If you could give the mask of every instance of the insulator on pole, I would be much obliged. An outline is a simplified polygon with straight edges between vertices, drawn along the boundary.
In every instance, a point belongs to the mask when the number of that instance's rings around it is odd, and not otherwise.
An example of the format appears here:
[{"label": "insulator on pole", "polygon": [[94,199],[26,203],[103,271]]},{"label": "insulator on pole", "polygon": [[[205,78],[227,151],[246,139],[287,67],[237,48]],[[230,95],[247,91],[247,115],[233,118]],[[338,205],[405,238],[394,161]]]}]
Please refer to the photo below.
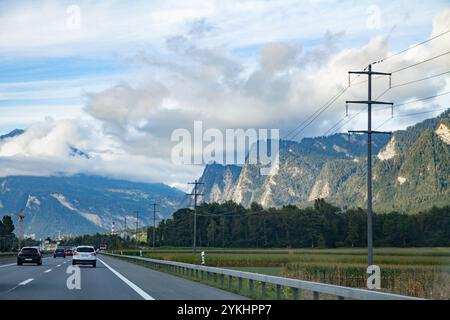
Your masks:
[{"label": "insulator on pole", "polygon": [[389,89],[393,88],[392,87],[392,82],[391,79],[392,81],[392,77],[390,74],[389,77]]}]

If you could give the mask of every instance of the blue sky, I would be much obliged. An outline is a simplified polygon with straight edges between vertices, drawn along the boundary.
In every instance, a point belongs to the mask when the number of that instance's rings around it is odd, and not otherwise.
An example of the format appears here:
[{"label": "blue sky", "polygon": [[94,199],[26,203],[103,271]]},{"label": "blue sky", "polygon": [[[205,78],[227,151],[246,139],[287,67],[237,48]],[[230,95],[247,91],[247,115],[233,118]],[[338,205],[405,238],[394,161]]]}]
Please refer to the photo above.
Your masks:
[{"label": "blue sky", "polygon": [[[30,124],[21,120],[21,115],[30,106],[80,106],[83,102],[83,93],[101,89],[129,78],[136,66],[131,60],[141,53],[160,51],[166,37],[185,32],[194,21],[202,19],[213,28],[206,36],[198,40],[200,47],[223,47],[226,52],[251,68],[256,63],[261,46],[270,41],[287,41],[307,48],[322,44],[324,32],[345,33],[336,43],[341,49],[361,46],[377,35],[386,36],[393,27],[389,48],[394,51],[426,38],[432,29],[431,20],[438,12],[449,5],[448,1],[325,1],[239,1],[240,7],[234,1],[211,1],[211,5],[205,5],[200,1],[187,1],[180,7],[178,1],[170,3],[158,1],[107,1],[98,3],[93,1],[0,1],[1,34],[14,34],[15,42],[0,39],[0,106],[16,107],[17,123],[0,121],[0,131],[4,132],[16,127],[25,127]],[[79,5],[81,20],[80,30],[64,30],[64,22],[72,16],[67,11],[69,5]],[[380,9],[380,25],[368,30],[366,25],[372,5]],[[40,120],[49,114],[42,114],[35,119]]]},{"label": "blue sky", "polygon": [[[190,122],[199,118],[220,129],[231,127],[280,127],[282,134],[293,128],[332,96],[345,84],[348,70],[362,68],[370,61],[408,47],[450,27],[445,15],[450,8],[449,0],[351,1],[324,0],[310,1],[291,0],[273,1],[246,0],[234,1],[73,1],[0,1],[0,133],[17,128],[28,128],[39,122],[67,120],[77,121],[100,132],[103,138],[115,140],[101,143],[101,148],[114,145],[122,152],[153,158],[165,158],[140,149],[146,140],[152,146],[158,145],[162,150],[170,149],[170,133],[174,128],[191,126]],[[416,49],[394,61],[378,66],[386,71],[449,49],[450,35],[432,44]],[[445,91],[450,87],[448,78],[443,77],[425,86],[389,93],[386,97],[398,103]],[[302,135],[320,135],[342,116],[342,102],[338,102]],[[448,56],[413,73],[407,73],[392,80],[398,83],[421,75],[442,72],[448,64]],[[399,129],[421,120],[424,116],[390,121],[385,129]],[[448,105],[448,96],[431,101],[433,106]],[[358,117],[349,126],[362,126],[365,119]],[[411,107],[413,111],[431,107],[429,103]],[[385,121],[386,114],[375,121]],[[356,90],[350,94],[357,96],[360,92]]]}]

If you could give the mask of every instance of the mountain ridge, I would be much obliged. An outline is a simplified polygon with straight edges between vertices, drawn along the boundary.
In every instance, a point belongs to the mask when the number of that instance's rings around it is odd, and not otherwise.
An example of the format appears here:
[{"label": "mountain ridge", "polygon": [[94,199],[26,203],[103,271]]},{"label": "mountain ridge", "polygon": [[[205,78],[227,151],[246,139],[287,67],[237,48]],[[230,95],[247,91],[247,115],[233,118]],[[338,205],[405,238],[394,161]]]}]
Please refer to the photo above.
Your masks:
[{"label": "mountain ridge", "polygon": [[[244,164],[235,183],[226,185],[226,193],[218,193],[223,187],[216,185],[214,181],[220,181],[220,168],[214,170],[219,176],[214,177],[210,176],[211,171],[207,165],[199,181],[205,183],[201,190],[205,195],[205,202],[224,202],[230,200],[248,207],[253,201],[265,207],[278,207],[291,204],[301,206],[309,205],[317,198],[324,198],[334,204],[343,207],[365,207],[366,197],[366,163],[367,141],[365,135],[349,135],[341,133],[326,137],[305,138],[300,142],[280,140],[280,169],[276,175],[268,176],[259,176],[258,165]],[[383,135],[374,135],[373,162],[374,209],[384,212],[396,210],[404,212],[414,212],[429,208],[434,204],[443,205],[450,203],[449,175],[447,170],[450,166],[450,132],[449,109],[437,117],[425,120],[403,130],[394,131],[390,138]],[[210,195],[214,188],[214,197]]]}]

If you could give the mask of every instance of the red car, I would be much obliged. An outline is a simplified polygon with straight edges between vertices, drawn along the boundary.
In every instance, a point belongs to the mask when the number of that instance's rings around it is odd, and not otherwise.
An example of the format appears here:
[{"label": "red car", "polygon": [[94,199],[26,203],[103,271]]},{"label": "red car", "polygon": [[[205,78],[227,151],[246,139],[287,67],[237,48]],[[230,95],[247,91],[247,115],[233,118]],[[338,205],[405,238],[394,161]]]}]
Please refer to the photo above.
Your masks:
[{"label": "red car", "polygon": [[68,249],[65,251],[65,255],[68,256],[73,256],[73,252],[72,249]]}]

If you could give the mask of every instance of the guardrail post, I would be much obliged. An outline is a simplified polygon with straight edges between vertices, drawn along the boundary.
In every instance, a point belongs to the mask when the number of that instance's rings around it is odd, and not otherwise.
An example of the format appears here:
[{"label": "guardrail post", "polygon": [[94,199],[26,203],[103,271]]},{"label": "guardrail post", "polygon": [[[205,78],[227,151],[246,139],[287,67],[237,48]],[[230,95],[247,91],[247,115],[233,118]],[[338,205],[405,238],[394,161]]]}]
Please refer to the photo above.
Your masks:
[{"label": "guardrail post", "polygon": [[203,282],[204,278],[204,272],[205,271],[201,270],[201,279]]},{"label": "guardrail post", "polygon": [[315,300],[319,300],[319,292],[315,291],[313,293],[313,299]]},{"label": "guardrail post", "polygon": [[221,287],[224,287],[224,276],[225,275],[221,274]]},{"label": "guardrail post", "polygon": [[254,290],[254,280],[250,279],[249,280],[249,288],[252,293]]},{"label": "guardrail post", "polygon": [[210,279],[210,272],[207,271],[206,274],[206,278],[208,282]]},{"label": "guardrail post", "polygon": [[243,281],[242,277],[239,277],[238,280],[238,284],[239,290],[242,290],[243,285]]},{"label": "guardrail post", "polygon": [[197,268],[195,271],[195,276],[197,280],[199,277],[199,273]]},{"label": "guardrail post", "polygon": [[266,294],[266,282],[261,282],[261,292],[263,298]]},{"label": "guardrail post", "polygon": [[232,281],[233,279],[231,275],[229,275],[228,278],[228,289],[231,289],[232,287]]},{"label": "guardrail post", "polygon": [[299,289],[297,288],[292,288],[293,292],[293,300],[298,300],[298,293]]},{"label": "guardrail post", "polygon": [[281,285],[277,284],[276,287],[276,299],[279,300],[281,299]]}]

